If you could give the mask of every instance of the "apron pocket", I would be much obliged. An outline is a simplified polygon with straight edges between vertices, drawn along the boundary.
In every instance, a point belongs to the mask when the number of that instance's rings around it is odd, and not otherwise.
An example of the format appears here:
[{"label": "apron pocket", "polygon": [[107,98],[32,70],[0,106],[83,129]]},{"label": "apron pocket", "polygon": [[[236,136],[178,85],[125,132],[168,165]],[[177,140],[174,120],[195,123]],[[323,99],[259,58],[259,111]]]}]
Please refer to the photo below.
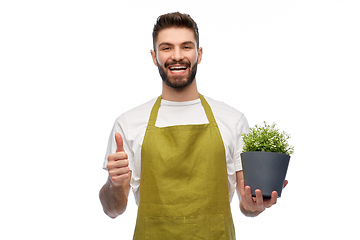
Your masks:
[{"label": "apron pocket", "polygon": [[145,232],[146,240],[190,240],[225,240],[225,223],[223,214],[218,214],[214,215],[205,215],[186,217],[145,217]]}]

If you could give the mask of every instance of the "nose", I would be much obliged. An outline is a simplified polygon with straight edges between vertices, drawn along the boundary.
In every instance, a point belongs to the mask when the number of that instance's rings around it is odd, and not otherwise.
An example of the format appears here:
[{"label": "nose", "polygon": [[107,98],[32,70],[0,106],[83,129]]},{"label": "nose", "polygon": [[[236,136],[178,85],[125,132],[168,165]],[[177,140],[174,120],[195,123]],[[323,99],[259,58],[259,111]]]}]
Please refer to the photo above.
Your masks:
[{"label": "nose", "polygon": [[175,47],[173,52],[172,59],[177,60],[175,61],[179,61],[183,59],[184,58],[181,50],[180,47]]}]

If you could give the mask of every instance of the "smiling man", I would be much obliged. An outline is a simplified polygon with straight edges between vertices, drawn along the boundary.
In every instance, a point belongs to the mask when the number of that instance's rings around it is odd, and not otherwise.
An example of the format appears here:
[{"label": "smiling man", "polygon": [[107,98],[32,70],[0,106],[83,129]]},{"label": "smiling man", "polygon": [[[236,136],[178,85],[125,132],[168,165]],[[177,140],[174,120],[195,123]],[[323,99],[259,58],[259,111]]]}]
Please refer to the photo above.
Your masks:
[{"label": "smiling man", "polygon": [[256,190],[256,197],[251,197],[251,188],[244,185],[240,155],[242,148],[241,134],[250,130],[244,114],[223,103],[204,96],[198,93],[196,81],[197,65],[201,63],[203,51],[199,44],[199,35],[197,25],[189,15],[177,13],[164,14],[158,18],[153,31],[153,41],[154,49],[150,51],[154,63],[158,68],[163,81],[162,95],[121,115],[116,121],[110,136],[104,167],[109,172],[108,180],[100,191],[100,199],[105,213],[113,219],[125,212],[130,189],[132,189],[138,206],[137,220],[133,239],[139,240],[148,239],[235,239],[235,231],[230,208],[230,203],[236,190],[240,200],[240,210],[247,216],[256,216],[276,203],[277,193],[273,191],[272,198],[264,201],[260,190]]}]

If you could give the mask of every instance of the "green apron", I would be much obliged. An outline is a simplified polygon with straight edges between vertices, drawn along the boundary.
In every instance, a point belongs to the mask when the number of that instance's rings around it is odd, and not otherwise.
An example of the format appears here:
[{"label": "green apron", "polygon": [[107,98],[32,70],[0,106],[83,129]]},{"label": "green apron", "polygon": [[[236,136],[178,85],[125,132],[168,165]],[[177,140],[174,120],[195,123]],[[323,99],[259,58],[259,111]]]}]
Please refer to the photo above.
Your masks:
[{"label": "green apron", "polygon": [[221,135],[211,109],[204,97],[200,95],[201,102],[210,123],[198,125],[183,125],[158,128],[155,124],[161,101],[161,95],[157,100],[152,109],[142,146],[141,162],[140,198],[136,225],[133,240],[140,240],[201,240],[235,240],[235,232],[230,208],[225,150]]}]

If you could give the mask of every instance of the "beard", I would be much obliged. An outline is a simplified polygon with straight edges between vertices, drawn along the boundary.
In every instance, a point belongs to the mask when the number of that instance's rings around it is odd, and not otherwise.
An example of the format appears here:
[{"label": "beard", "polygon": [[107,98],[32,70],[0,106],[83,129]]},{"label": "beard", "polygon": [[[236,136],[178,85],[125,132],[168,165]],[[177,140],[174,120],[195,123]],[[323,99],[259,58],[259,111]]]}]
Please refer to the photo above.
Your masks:
[{"label": "beard", "polygon": [[[180,62],[174,61],[169,61],[164,64],[164,68],[156,59],[159,72],[162,79],[165,83],[168,86],[175,89],[182,89],[187,87],[192,84],[195,78],[197,70],[197,61],[191,68],[191,63],[188,61],[178,61]],[[185,76],[181,76],[175,75],[171,76],[170,73],[168,75],[165,71],[169,65],[173,65],[175,64],[183,64],[187,66],[189,71],[189,73]]]}]

